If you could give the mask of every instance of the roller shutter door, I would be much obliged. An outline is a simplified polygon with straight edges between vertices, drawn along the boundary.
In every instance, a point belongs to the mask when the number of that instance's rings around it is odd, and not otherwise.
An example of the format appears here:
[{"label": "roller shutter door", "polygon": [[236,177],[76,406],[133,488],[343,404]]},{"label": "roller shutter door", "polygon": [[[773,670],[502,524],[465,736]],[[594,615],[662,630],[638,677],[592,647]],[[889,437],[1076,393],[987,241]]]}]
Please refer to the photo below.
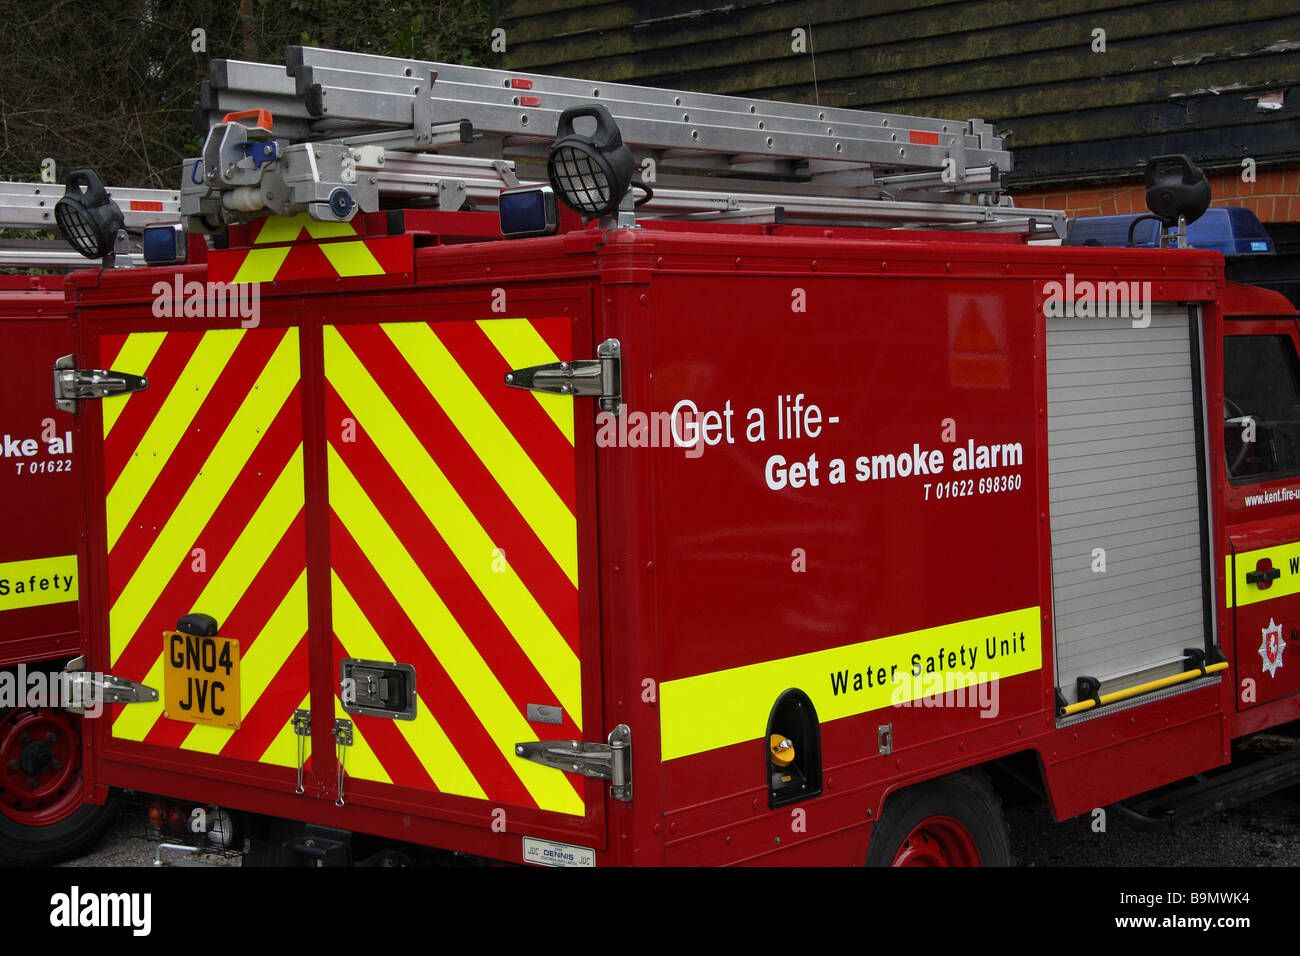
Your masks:
[{"label": "roller shutter door", "polygon": [[1069,703],[1076,700],[1075,678],[1086,675],[1101,679],[1103,693],[1181,670],[1182,649],[1203,646],[1206,623],[1202,491],[1198,482],[1197,357],[1192,345],[1191,317],[1187,308],[1157,303],[1149,328],[1135,329],[1130,319],[1059,318],[1047,320],[1047,359],[1050,502],[1057,685]]}]

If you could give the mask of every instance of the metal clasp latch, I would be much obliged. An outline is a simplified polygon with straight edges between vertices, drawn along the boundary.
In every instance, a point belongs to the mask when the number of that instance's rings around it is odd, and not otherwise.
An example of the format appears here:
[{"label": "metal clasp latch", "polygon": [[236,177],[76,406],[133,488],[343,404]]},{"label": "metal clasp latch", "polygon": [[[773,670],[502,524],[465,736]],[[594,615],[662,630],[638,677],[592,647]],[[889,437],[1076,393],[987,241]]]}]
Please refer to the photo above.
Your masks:
[{"label": "metal clasp latch", "polygon": [[75,413],[78,401],[85,399],[97,399],[144,390],[148,387],[148,381],[145,377],[117,371],[94,369],[79,369],[75,367],[75,355],[69,354],[56,360],[53,372],[53,385],[56,408],[66,412]]},{"label": "metal clasp latch", "polygon": [[295,793],[300,795],[305,792],[304,781],[304,770],[307,747],[310,740],[311,730],[311,720],[310,711],[305,709],[299,709],[294,712],[292,719],[292,724],[295,736],[297,755],[297,782]]},{"label": "metal clasp latch", "polygon": [[630,801],[632,796],[632,769],[630,755],[630,727],[621,723],[611,731],[605,744],[571,740],[561,741],[537,741],[518,743],[515,748],[517,756],[553,768],[589,777],[610,780],[610,798],[624,802]]},{"label": "metal clasp latch", "polygon": [[511,387],[562,395],[597,397],[601,411],[617,413],[622,400],[621,375],[621,348],[619,340],[611,337],[599,345],[596,359],[563,361],[513,370],[505,374],[505,384]]},{"label": "metal clasp latch", "polygon": [[336,719],[332,731],[336,749],[336,758],[338,770],[337,779],[337,797],[334,805],[342,808],[345,804],[344,798],[345,764],[346,749],[353,744],[353,724],[350,720],[342,719]]},{"label": "metal clasp latch", "polygon": [[351,714],[386,717],[401,720],[415,720],[417,711],[416,676],[415,667],[407,664],[345,658],[340,662],[340,701],[345,712]]},{"label": "metal clasp latch", "polygon": [[85,658],[83,654],[70,661],[61,676],[63,683],[60,690],[66,711],[85,717],[87,708],[105,704],[124,704],[156,701],[160,698],[157,690],[123,677],[85,670]]}]

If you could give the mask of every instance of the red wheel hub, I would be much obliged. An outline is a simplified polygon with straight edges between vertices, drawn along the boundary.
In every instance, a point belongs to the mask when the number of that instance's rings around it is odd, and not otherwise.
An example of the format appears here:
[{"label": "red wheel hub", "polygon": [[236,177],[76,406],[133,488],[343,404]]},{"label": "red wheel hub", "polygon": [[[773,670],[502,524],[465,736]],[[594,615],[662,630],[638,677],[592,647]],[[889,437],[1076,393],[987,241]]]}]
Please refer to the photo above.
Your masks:
[{"label": "red wheel hub", "polygon": [[918,823],[908,834],[900,845],[893,859],[892,866],[920,866],[939,867],[962,866],[980,866],[981,860],[975,841],[965,826],[953,818],[945,816],[933,816]]},{"label": "red wheel hub", "polygon": [[14,708],[0,715],[0,812],[11,819],[29,826],[49,825],[65,818],[77,810],[83,803],[81,783],[81,739],[76,719],[64,711],[48,708]]}]

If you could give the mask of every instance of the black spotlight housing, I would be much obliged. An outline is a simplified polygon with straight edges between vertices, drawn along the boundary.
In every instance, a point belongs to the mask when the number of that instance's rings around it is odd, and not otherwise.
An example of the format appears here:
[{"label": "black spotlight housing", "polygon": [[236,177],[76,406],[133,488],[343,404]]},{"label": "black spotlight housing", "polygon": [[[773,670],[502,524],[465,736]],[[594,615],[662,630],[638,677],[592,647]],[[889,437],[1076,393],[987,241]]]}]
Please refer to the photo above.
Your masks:
[{"label": "black spotlight housing", "polygon": [[1173,154],[1155,157],[1148,161],[1145,171],[1146,203],[1149,210],[1166,227],[1176,226],[1181,216],[1188,225],[1200,218],[1210,205],[1211,191],[1206,175],[1183,154]]},{"label": "black spotlight housing", "polygon": [[88,168],[70,173],[66,181],[64,194],[55,207],[56,221],[62,235],[80,254],[89,259],[101,259],[112,251],[118,230],[122,228],[124,220],[122,211],[111,198],[94,172]]},{"label": "black spotlight housing", "polygon": [[[605,107],[593,104],[565,109],[557,123],[557,134],[549,153],[547,165],[548,179],[562,201],[586,220],[614,214],[631,185],[636,163],[632,152],[623,142],[616,122]],[[593,117],[597,125],[591,135],[578,134],[573,127],[574,118]]]}]

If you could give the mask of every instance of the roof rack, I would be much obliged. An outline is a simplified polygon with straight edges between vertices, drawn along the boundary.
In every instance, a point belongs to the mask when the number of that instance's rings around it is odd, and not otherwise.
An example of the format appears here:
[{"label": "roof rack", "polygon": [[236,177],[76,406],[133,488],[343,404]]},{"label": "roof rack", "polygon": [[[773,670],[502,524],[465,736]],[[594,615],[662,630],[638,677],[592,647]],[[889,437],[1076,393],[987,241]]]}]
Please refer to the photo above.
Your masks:
[{"label": "roof rack", "polygon": [[[58,232],[53,208],[64,193],[64,185],[46,183],[0,182],[0,229],[26,229]],[[91,267],[92,263],[73,249],[62,239],[0,239],[0,268],[78,269]],[[108,192],[123,212],[124,226],[128,231],[139,232],[146,224],[177,221],[180,216],[180,191],[127,188],[110,188]],[[129,263],[124,261],[129,257],[118,255],[116,265],[143,264],[143,259],[131,254]]]},{"label": "roof rack", "polygon": [[207,138],[201,159],[187,161],[182,187],[182,211],[195,231],[213,231],[272,212],[335,220],[396,203],[423,202],[438,208],[493,207],[500,189],[518,183],[515,164],[543,162],[564,108],[595,103],[606,106],[644,170],[654,169],[654,197],[636,211],[639,216],[836,224],[1062,231],[1064,213],[1016,210],[1002,194],[1001,175],[1011,168],[1011,156],[989,124],[652,88],[304,47],[291,46],[284,67],[234,60],[214,60],[195,115]]}]

